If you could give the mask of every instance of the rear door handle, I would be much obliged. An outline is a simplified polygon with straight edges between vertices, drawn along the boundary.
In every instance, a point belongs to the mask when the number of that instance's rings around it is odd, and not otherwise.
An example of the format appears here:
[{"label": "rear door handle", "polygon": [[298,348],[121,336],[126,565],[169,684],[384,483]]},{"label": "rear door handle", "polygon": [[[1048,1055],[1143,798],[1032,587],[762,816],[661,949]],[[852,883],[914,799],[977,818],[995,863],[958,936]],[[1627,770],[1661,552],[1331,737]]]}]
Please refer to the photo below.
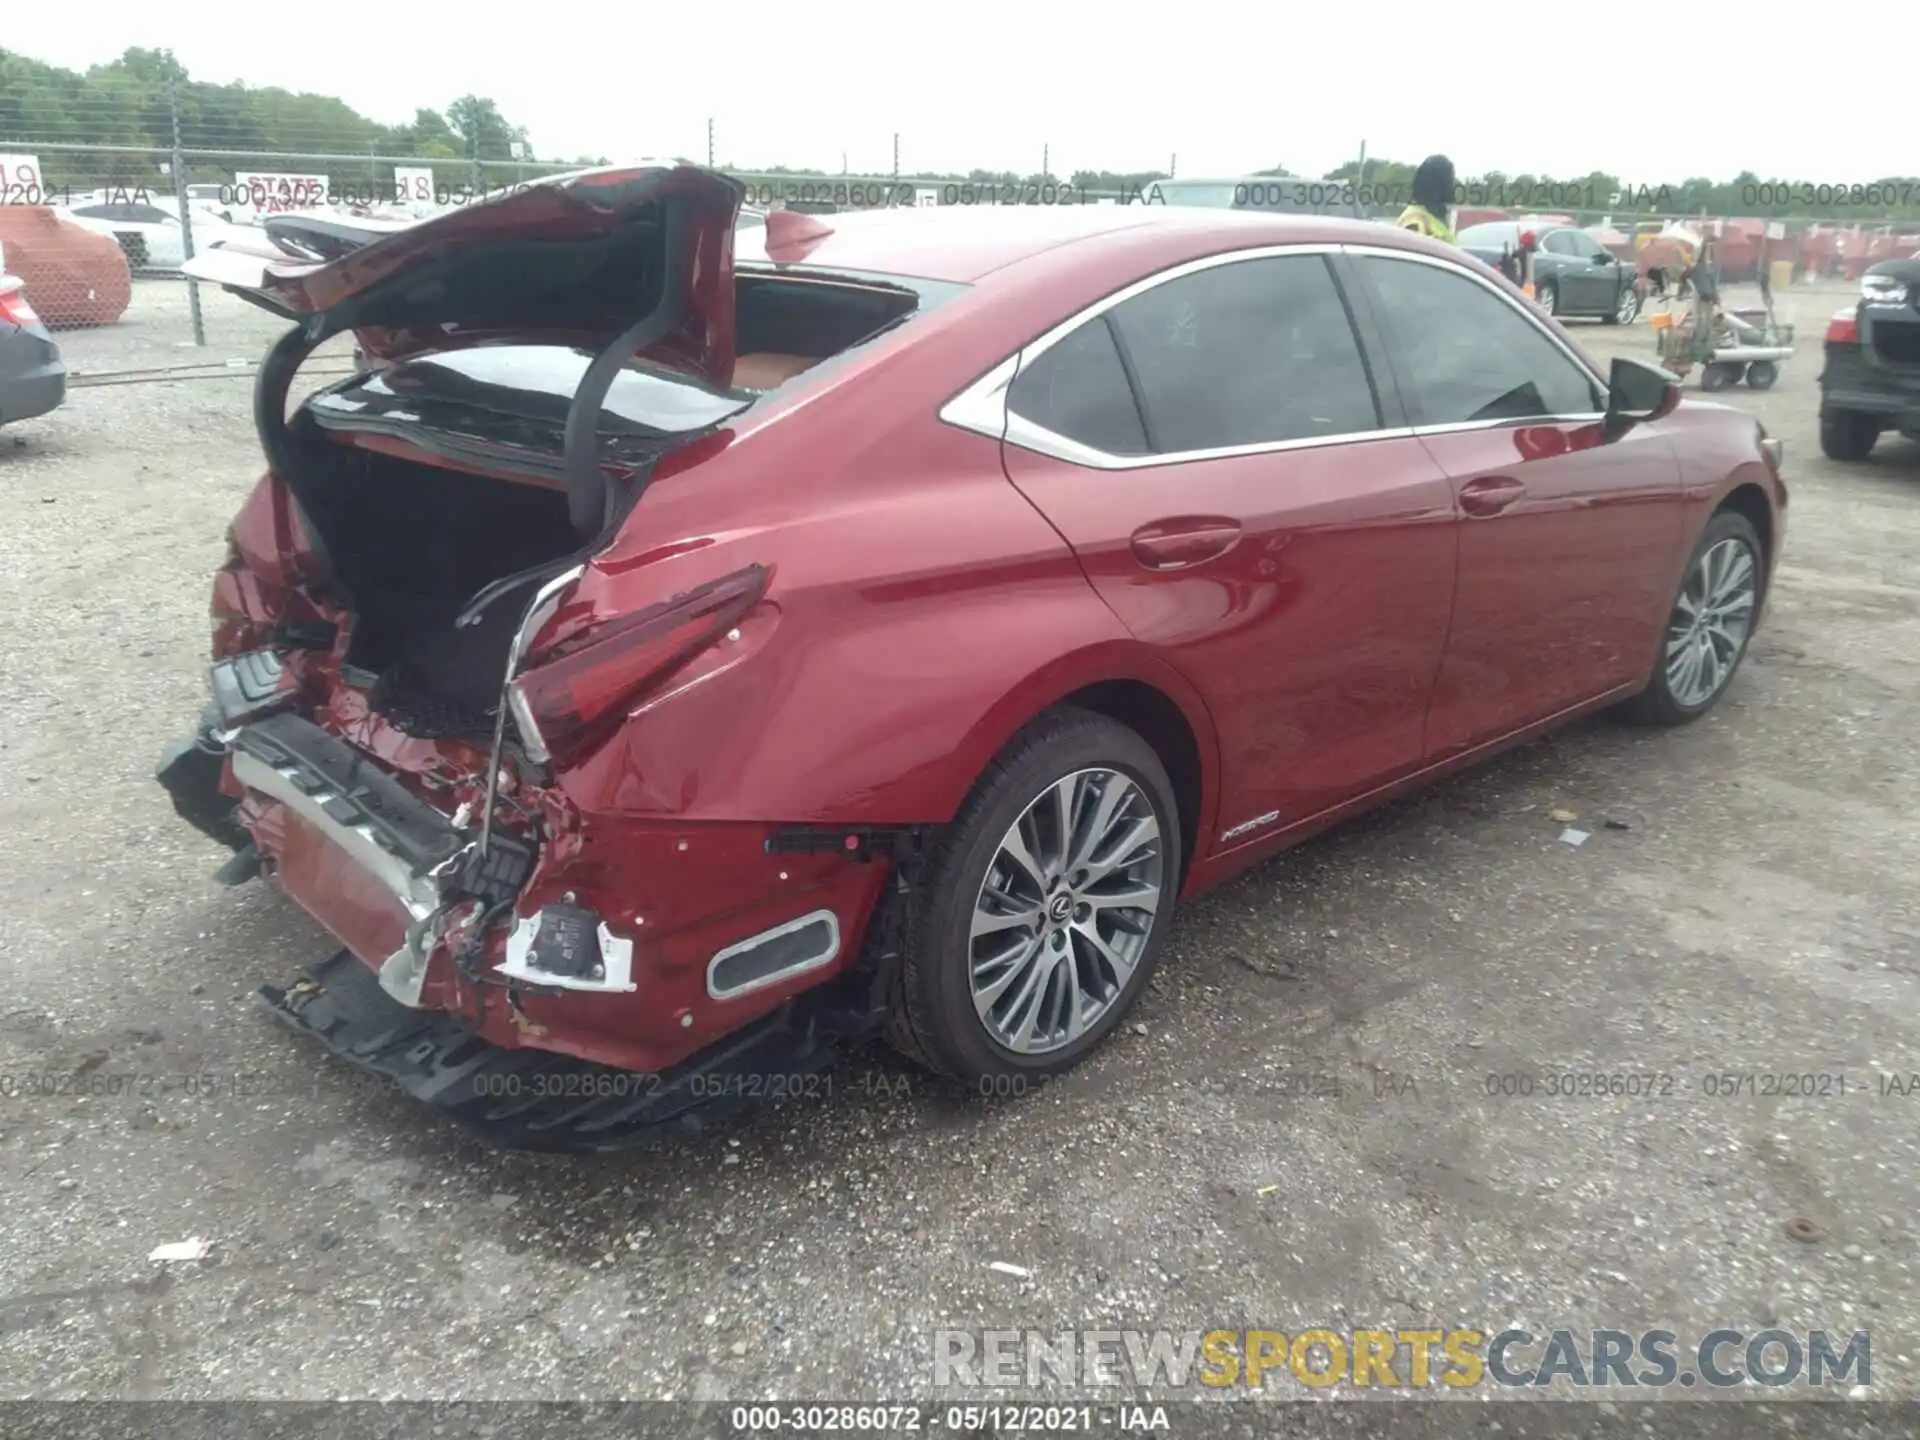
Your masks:
[{"label": "rear door handle", "polygon": [[1161,570],[1185,568],[1203,563],[1224,554],[1236,544],[1241,534],[1241,527],[1234,520],[1205,519],[1157,522],[1136,531],[1131,538],[1131,546],[1137,560],[1147,568]]},{"label": "rear door handle", "polygon": [[1146,568],[1157,570],[1181,569],[1200,564],[1224,554],[1236,544],[1242,533],[1241,523],[1229,517],[1207,516],[1172,518],[1153,522],[1134,531],[1130,541],[1135,558]]},{"label": "rear door handle", "polygon": [[1485,518],[1499,514],[1525,495],[1527,486],[1512,477],[1481,477],[1466,483],[1459,491],[1459,503],[1463,511],[1470,516]]}]

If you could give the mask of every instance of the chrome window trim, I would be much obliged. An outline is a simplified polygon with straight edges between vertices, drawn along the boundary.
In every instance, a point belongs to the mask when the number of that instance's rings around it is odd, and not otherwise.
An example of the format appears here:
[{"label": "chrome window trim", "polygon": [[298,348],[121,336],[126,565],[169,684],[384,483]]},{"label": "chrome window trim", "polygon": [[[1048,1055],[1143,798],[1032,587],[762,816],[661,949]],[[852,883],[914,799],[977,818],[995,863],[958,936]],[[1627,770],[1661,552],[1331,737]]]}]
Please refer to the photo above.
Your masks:
[{"label": "chrome window trim", "polygon": [[1383,440],[1532,425],[1599,422],[1604,412],[1392,427],[1327,436],[1313,436],[1235,446],[1129,456],[1105,452],[1049,430],[1008,410],[1006,393],[1024,367],[1083,326],[1133,298],[1166,283],[1224,265],[1260,259],[1304,255],[1377,256],[1420,263],[1464,276],[1499,298],[1547,338],[1604,394],[1608,387],[1589,364],[1520,300],[1468,266],[1398,247],[1332,243],[1266,245],[1200,257],[1144,277],[1088,305],[1011,354],[951,398],[937,413],[942,422],[1088,469],[1122,471]]},{"label": "chrome window trim", "polygon": [[1512,418],[1508,417],[1482,421],[1453,422],[1413,428],[1409,433],[1422,437],[1495,429],[1571,424],[1597,424],[1605,420],[1605,412],[1586,413]]}]

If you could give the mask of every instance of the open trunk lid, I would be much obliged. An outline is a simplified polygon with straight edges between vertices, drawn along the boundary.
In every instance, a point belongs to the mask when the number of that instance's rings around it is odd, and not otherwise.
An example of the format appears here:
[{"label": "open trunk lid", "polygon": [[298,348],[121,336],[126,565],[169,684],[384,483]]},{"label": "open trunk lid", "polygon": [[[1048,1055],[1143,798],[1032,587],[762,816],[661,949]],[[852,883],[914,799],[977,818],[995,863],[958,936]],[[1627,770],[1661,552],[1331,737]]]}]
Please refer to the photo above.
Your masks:
[{"label": "open trunk lid", "polygon": [[187,275],[216,284],[301,326],[309,344],[346,330],[359,331],[363,350],[380,357],[504,338],[564,340],[598,349],[651,313],[671,318],[639,348],[663,361],[724,384],[733,364],[732,237],[744,189],[727,175],[679,161],[584,171],[543,179],[418,223],[351,221],[299,215],[264,228],[259,242],[217,245],[186,262]]}]

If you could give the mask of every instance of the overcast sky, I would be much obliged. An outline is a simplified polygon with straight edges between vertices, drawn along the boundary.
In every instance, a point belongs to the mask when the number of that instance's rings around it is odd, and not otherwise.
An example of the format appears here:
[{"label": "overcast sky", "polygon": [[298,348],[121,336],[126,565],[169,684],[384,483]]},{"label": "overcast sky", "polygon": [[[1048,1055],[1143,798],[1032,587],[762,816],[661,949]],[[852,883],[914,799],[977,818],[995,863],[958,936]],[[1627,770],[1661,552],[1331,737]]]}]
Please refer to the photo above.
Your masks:
[{"label": "overcast sky", "polygon": [[[1039,169],[1045,144],[1053,171],[1162,168],[1175,153],[1181,175],[1231,175],[1280,163],[1314,176],[1358,153],[1408,160],[1445,150],[1463,174],[1489,169],[1576,176],[1598,168],[1633,184],[1751,171],[1817,183],[1856,182],[1920,169],[1912,115],[1897,116],[1891,71],[1866,55],[1872,34],[1897,45],[1912,12],[1884,0],[1832,10],[1721,5],[1706,11],[1707,45],[1696,52],[1687,7],[1595,4],[1280,7],[1209,0],[1125,8],[989,0],[931,8],[857,0],[802,5],[482,4],[458,12],[414,5],[127,5],[111,16],[50,3],[9,6],[0,46],[74,69],[110,59],[128,44],[171,48],[196,79],[335,93],[366,115],[391,124],[469,91],[494,98],[543,155],[705,156],[707,118],[716,122],[718,161],[748,168],[777,164],[887,174],[897,129],[902,170]],[[1725,98],[1708,107],[1683,97],[1704,87]]]}]

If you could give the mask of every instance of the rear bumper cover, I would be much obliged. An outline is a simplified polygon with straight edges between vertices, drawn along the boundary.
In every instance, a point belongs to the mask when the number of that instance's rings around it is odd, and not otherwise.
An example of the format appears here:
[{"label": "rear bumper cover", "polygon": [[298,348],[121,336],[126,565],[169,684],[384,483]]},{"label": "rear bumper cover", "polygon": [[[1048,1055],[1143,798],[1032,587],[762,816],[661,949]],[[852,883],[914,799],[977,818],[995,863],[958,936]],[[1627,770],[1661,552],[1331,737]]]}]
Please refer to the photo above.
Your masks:
[{"label": "rear bumper cover", "polygon": [[858,1030],[873,1018],[864,979],[851,976],[882,886],[894,851],[853,833],[797,831],[743,823],[690,825],[574,809],[561,791],[520,784],[515,809],[543,813],[541,838],[497,829],[481,864],[477,806],[445,799],[450,815],[417,792],[410,775],[291,710],[292,693],[247,655],[215,666],[214,697],[193,739],[169,752],[159,777],[183,817],[274,875],[280,887],[337,940],[396,1006],[505,1050],[647,1073],[695,1062],[801,1001],[839,1017],[831,1023]]}]

